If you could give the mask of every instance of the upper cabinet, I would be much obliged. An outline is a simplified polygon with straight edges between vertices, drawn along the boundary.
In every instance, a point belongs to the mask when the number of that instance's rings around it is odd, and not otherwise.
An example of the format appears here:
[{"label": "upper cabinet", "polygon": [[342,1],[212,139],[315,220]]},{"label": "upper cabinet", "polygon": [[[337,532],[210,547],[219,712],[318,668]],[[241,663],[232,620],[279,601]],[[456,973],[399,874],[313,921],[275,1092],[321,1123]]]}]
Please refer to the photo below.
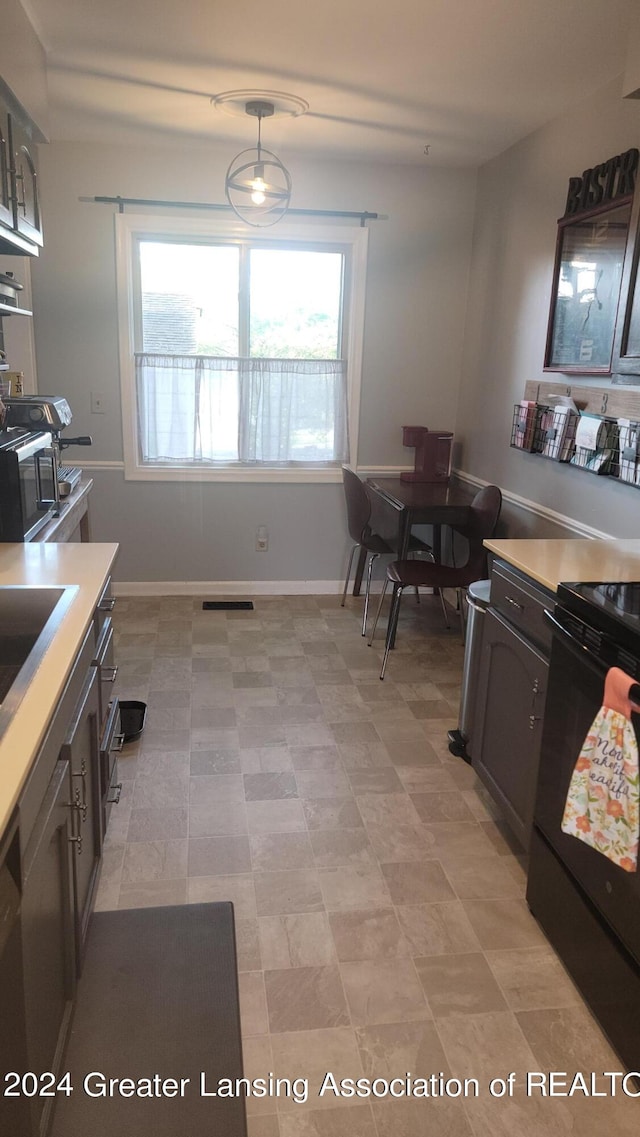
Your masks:
[{"label": "upper cabinet", "polygon": [[43,238],[37,170],[37,143],[41,138],[38,130],[12,96],[6,85],[0,81],[0,253],[36,256],[43,243]]}]

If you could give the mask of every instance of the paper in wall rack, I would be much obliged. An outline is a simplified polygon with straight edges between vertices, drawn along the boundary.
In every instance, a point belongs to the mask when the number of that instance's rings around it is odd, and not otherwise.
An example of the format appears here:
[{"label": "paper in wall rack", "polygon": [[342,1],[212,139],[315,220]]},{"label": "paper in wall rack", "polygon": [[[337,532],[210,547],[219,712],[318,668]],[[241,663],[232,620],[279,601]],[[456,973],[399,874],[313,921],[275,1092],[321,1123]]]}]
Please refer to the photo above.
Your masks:
[{"label": "paper in wall rack", "polygon": [[579,415],[577,408],[571,399],[558,400],[551,405],[524,400],[515,404],[511,436],[511,446],[530,452],[536,453],[553,460],[566,462],[571,460],[574,453],[574,442]]},{"label": "paper in wall rack", "polygon": [[575,452],[571,460],[571,464],[593,473],[604,475],[616,472],[618,464],[619,442],[619,429],[617,420],[589,414],[581,414],[577,426],[575,440]]}]

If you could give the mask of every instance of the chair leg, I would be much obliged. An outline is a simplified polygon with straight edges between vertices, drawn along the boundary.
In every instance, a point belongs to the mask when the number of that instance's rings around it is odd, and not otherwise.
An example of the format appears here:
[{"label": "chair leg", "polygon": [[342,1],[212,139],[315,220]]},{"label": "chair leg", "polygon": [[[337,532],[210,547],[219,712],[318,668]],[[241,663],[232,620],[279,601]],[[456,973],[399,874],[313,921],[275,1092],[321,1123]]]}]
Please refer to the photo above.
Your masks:
[{"label": "chair leg", "polygon": [[450,627],[444,594],[443,590],[439,589],[438,591],[446,628],[449,629]]},{"label": "chair leg", "polygon": [[380,680],[384,679],[387,662],[392,643],[394,642],[399,615],[400,605],[403,589],[402,585],[395,585],[389,617],[384,653],[380,676]]},{"label": "chair leg", "polygon": [[373,553],[369,558],[368,563],[363,618],[361,635],[364,637],[366,634],[366,626],[368,615],[372,574],[373,562],[379,558],[380,554]]},{"label": "chair leg", "polygon": [[351,549],[347,569],[345,582],[341,604],[344,608],[345,603],[354,555],[355,551],[360,547],[359,544],[354,544]]},{"label": "chair leg", "polygon": [[381,594],[370,638],[368,642],[368,646],[372,646],[372,644],[378,622],[382,609],[385,597],[388,582],[388,578],[385,577]]}]

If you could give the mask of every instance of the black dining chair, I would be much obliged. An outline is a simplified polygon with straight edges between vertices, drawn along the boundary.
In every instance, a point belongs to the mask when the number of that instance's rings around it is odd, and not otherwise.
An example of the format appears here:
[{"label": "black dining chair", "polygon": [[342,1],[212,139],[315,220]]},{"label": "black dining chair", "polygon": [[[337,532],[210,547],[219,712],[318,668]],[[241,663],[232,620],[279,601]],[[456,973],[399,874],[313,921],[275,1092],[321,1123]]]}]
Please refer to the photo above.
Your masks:
[{"label": "black dining chair", "polygon": [[464,601],[463,594],[471,583],[486,576],[487,559],[483,541],[493,535],[500,515],[502,500],[501,492],[497,486],[487,486],[478,492],[471,503],[469,521],[463,526],[453,526],[454,531],[466,538],[468,545],[468,556],[464,566],[456,567],[417,560],[402,560],[392,562],[387,568],[386,576],[369,643],[372,644],[388,584],[392,583],[393,591],[380,678],[384,678],[390,648],[394,642],[403,591],[408,587],[429,587],[439,592],[447,628],[449,623],[442,589],[448,588],[456,590],[464,641]]},{"label": "black dining chair", "polygon": [[[370,523],[372,505],[365,485],[354,471],[343,465],[342,472],[347,514],[347,524],[349,533],[354,543],[350,552],[341,604],[344,608],[352,567],[354,554],[357,549],[365,549],[369,556],[367,566],[364,609],[361,634],[365,637],[368,613],[373,564],[382,555],[393,556],[397,551],[389,542],[371,530]],[[421,552],[433,557],[430,545],[411,535],[409,546],[409,552]]]}]

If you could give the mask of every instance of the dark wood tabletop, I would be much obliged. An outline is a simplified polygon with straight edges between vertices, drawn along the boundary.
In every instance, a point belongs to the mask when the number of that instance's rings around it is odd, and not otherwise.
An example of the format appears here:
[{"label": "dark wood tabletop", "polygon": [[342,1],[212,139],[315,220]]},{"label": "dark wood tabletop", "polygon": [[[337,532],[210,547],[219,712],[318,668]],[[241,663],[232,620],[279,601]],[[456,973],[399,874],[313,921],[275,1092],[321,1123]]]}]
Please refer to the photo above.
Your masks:
[{"label": "dark wood tabletop", "polygon": [[469,507],[475,495],[475,491],[455,483],[411,483],[402,481],[398,476],[394,478],[372,478],[367,480],[368,489],[377,495],[388,505],[401,512],[408,512],[411,516],[413,524],[464,524],[467,519]]}]

